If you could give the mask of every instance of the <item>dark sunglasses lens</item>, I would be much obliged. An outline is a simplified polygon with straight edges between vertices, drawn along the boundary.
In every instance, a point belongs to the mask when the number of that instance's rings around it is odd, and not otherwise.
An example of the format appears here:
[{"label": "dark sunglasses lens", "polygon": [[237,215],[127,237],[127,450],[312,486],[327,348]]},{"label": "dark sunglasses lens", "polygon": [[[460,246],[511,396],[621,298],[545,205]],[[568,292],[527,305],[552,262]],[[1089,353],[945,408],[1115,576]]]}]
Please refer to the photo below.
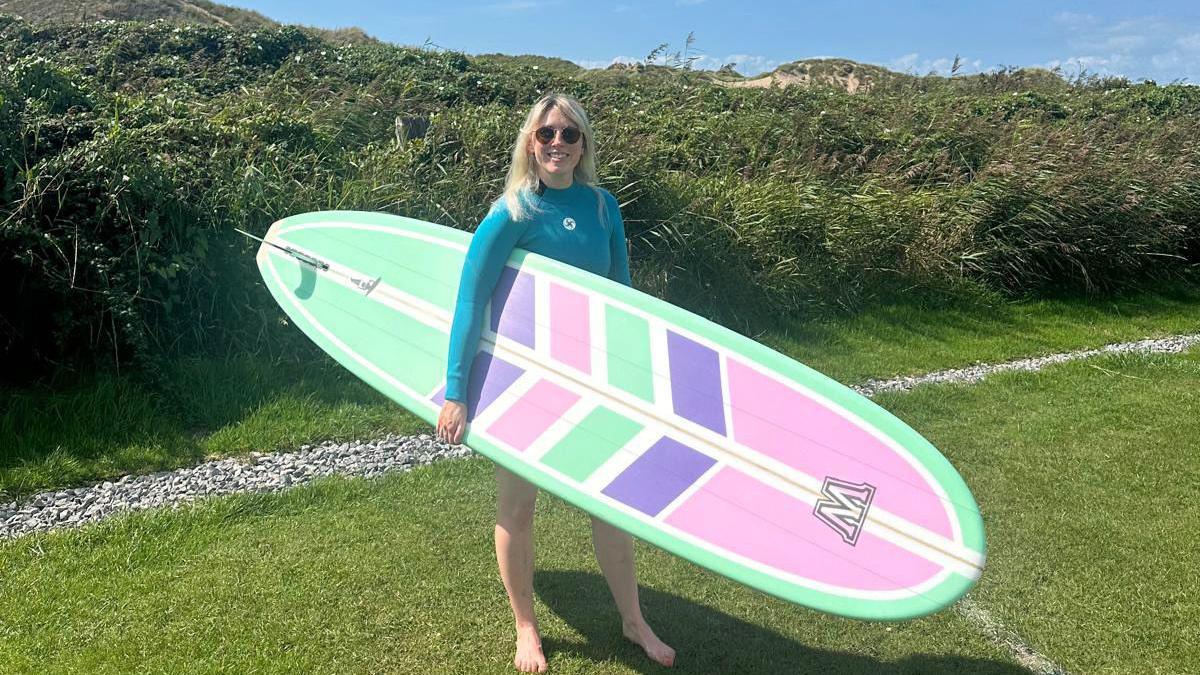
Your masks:
[{"label": "dark sunglasses lens", "polygon": [[535,131],[535,137],[540,143],[545,144],[549,143],[554,140],[555,130],[551,127],[541,127]]},{"label": "dark sunglasses lens", "polygon": [[581,134],[579,129],[572,127],[563,128],[562,135],[563,141],[568,144],[573,144],[579,141]]}]

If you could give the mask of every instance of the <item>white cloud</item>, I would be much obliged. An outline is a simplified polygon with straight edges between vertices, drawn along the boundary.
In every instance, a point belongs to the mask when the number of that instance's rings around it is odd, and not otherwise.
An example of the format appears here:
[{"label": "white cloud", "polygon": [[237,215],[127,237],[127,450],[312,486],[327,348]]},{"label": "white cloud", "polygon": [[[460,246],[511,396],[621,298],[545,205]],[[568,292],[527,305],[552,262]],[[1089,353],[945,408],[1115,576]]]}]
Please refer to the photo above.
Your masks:
[{"label": "white cloud", "polygon": [[616,63],[634,64],[641,61],[641,58],[626,56],[621,55],[608,60],[571,59],[575,63],[587,69],[604,69]]},{"label": "white cloud", "polygon": [[905,55],[894,60],[886,66],[890,69],[901,72],[909,72],[914,68],[918,61],[919,57],[919,53],[914,52]]},{"label": "white cloud", "polygon": [[1061,66],[1068,75],[1077,75],[1082,71],[1103,76],[1121,76],[1136,80],[1148,78],[1166,82],[1182,79],[1200,79],[1200,65],[1194,52],[1200,51],[1200,27],[1194,22],[1181,21],[1171,17],[1144,16],[1114,21],[1105,21],[1090,15],[1060,13],[1054,17],[1054,23],[1062,30],[1066,43],[1075,56],[1050,61],[1047,66]]},{"label": "white cloud", "polygon": [[[699,55],[692,67],[699,70],[716,70],[729,63],[735,64],[735,70],[743,75],[755,75],[769,72],[780,66],[783,62],[760,55],[731,54],[722,58],[705,55]],[[632,64],[642,62],[645,57],[635,57],[620,55],[607,60],[581,59],[572,59],[573,62],[587,69],[601,69],[606,68],[616,63]],[[665,59],[660,57],[655,63],[665,63]]]},{"label": "white cloud", "polygon": [[884,65],[884,67],[897,72],[919,75],[925,75],[931,73],[944,76],[955,74],[967,74],[984,72],[981,59],[971,59],[958,55],[959,67],[956,73],[953,70],[954,62],[956,57],[921,58],[919,53],[910,53],[899,57]]},{"label": "white cloud", "polygon": [[1101,22],[1095,15],[1067,12],[1060,12],[1053,17],[1054,22],[1065,26],[1075,28],[1095,25]]},{"label": "white cloud", "polygon": [[1174,43],[1184,50],[1193,51],[1200,51],[1200,33],[1193,33],[1193,34],[1181,36]]},{"label": "white cloud", "polygon": [[550,1],[542,0],[509,0],[505,2],[494,3],[484,6],[484,9],[490,12],[501,13],[506,13],[521,12],[553,6],[560,4],[557,0]]},{"label": "white cloud", "polygon": [[734,64],[734,70],[743,75],[751,76],[770,72],[781,65],[781,61],[758,55],[738,54],[732,54],[722,57],[702,56],[694,65],[695,69],[716,70],[730,63]]}]

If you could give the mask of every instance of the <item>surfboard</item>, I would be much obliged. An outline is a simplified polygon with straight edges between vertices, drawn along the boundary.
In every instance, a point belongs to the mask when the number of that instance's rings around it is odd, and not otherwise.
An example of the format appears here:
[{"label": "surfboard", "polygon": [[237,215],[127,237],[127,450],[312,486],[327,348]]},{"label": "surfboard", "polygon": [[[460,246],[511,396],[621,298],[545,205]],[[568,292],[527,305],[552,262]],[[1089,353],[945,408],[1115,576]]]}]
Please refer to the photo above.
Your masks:
[{"label": "surfboard", "polygon": [[[536,254],[517,249],[506,263],[484,318],[483,332],[469,379],[469,425],[463,442],[471,449],[544,489],[651,544],[761,591],[822,611],[859,619],[894,620],[926,615],[953,602],[973,586],[984,566],[984,532],[978,507],[962,478],[934,446],[899,419],[847,387],[753,340],[642,292]],[[433,425],[443,404],[448,338],[469,233],[391,214],[330,211],[291,216],[271,225],[255,258],[266,285],[292,322],[333,358],[392,400]]]}]

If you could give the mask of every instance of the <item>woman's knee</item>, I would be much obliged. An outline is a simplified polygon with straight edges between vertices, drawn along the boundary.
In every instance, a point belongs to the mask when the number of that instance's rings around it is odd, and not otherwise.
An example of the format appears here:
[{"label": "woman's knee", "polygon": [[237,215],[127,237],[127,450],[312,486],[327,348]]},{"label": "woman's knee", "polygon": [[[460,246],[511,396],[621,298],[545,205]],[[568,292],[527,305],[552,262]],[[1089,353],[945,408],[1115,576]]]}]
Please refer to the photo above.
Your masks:
[{"label": "woman's knee", "polygon": [[497,519],[500,524],[526,529],[531,525],[536,505],[537,488],[531,484],[501,467],[497,467]]}]

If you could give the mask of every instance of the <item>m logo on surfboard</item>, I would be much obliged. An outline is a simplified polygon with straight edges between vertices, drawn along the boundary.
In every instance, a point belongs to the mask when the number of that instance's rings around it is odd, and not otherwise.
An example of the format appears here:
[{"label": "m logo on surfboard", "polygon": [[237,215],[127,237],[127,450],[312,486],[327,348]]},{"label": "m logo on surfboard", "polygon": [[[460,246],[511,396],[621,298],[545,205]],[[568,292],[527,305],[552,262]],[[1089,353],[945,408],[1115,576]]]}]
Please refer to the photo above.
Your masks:
[{"label": "m logo on surfboard", "polygon": [[851,483],[827,476],[821,488],[823,498],[817,501],[814,508],[814,515],[838,533],[844,542],[852,546],[856,544],[875,492],[875,487],[866,483]]}]

